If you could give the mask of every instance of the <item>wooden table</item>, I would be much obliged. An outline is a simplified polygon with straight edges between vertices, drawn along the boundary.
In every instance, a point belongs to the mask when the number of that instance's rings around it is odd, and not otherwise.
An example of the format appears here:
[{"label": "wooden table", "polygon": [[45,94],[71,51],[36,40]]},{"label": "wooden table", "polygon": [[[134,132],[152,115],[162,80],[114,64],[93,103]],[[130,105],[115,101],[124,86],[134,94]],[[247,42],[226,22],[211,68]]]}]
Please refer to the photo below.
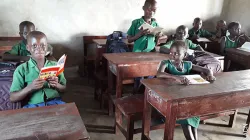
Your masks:
[{"label": "wooden table", "polygon": [[84,125],[80,115],[76,106],[74,103],[68,103],[68,104],[43,107],[28,109],[23,109],[4,111],[0,111],[0,139],[11,139],[20,140],[27,139],[32,140],[30,139],[52,140],[56,139],[73,140],[79,139],[84,140],[88,140],[89,136]]},{"label": "wooden table", "polygon": [[0,41],[0,58],[4,52],[11,50],[12,46],[13,46],[21,41],[16,40],[14,41]]},{"label": "wooden table", "polygon": [[146,86],[144,106],[143,121],[143,129],[142,139],[150,139],[149,136],[151,117],[151,107],[153,107],[159,111],[166,119],[165,125],[164,136],[164,140],[173,140],[175,124],[177,119],[185,119],[190,117],[210,114],[217,113],[229,110],[241,108],[250,106],[250,69],[245,71],[228,72],[217,75],[217,80],[213,84],[197,85],[192,85],[188,86],[176,84],[171,81],[164,79],[152,79],[142,80],[142,83]]},{"label": "wooden table", "polygon": [[230,60],[239,64],[243,66],[247,69],[250,69],[250,52],[245,51],[235,48],[229,48],[231,49],[226,49],[226,55],[227,53],[226,58],[228,60]]}]

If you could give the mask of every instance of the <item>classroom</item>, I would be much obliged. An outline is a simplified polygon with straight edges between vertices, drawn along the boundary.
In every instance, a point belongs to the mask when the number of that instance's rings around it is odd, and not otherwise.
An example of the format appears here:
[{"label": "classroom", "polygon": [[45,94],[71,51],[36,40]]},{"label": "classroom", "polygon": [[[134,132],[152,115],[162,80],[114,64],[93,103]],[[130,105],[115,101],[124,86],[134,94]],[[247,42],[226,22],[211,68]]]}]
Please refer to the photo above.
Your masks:
[{"label": "classroom", "polygon": [[87,0],[2,0],[0,6],[0,140],[14,139],[21,140],[161,140],[250,140],[250,41],[249,0]]}]

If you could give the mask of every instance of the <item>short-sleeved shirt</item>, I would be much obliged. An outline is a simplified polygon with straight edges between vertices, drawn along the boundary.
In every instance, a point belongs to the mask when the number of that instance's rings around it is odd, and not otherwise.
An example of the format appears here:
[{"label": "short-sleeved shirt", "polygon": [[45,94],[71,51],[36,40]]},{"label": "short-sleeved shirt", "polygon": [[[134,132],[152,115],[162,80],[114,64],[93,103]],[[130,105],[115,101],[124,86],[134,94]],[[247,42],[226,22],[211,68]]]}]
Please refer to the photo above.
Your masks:
[{"label": "short-sleeved shirt", "polygon": [[[186,39],[185,41],[186,45],[189,49],[196,49],[197,48],[197,44],[195,44],[190,40]],[[163,47],[170,49],[171,45],[173,44],[175,40],[173,40],[166,43],[167,44],[160,46]]]},{"label": "short-sleeved shirt", "polygon": [[[13,46],[11,50],[4,53],[7,54],[15,55],[22,56],[29,56],[32,54],[27,50],[26,45],[24,41],[21,41],[21,42]],[[52,47],[49,43],[48,46],[48,50],[52,51]]]},{"label": "short-sleeved shirt", "polygon": [[[133,52],[149,52],[153,50],[156,44],[155,41],[155,36],[153,35],[144,35],[137,39],[134,43]],[[140,31],[139,27],[144,23],[145,23],[144,19],[142,18],[140,18],[132,21],[132,25],[131,26],[127,32],[128,35],[130,36],[134,36]],[[156,21],[152,19],[151,24],[153,27],[157,27],[158,25]]]},{"label": "short-sleeved shirt", "polygon": [[228,36],[223,37],[225,38],[225,48],[236,48],[238,44],[238,42],[236,41],[231,40]]},{"label": "short-sleeved shirt", "polygon": [[[188,75],[190,72],[192,68],[192,62],[188,61],[184,61],[183,63],[184,67],[183,65],[183,70],[181,71],[177,70],[177,69],[172,63],[170,60],[163,60],[163,63],[167,64],[166,65],[165,72],[169,73],[173,75]],[[194,117],[190,118],[182,120],[178,120],[177,123],[179,124],[190,125],[196,128],[198,128],[200,120],[200,118],[198,117]]]},{"label": "short-sleeved shirt", "polygon": [[[10,90],[10,92],[14,92],[19,91],[23,89],[28,85],[32,83],[33,81],[39,77],[39,74],[40,72],[37,66],[37,64],[35,60],[31,58],[30,60],[24,63],[17,67],[15,71],[13,77],[13,81]],[[46,101],[44,100],[52,99],[58,97],[60,97],[60,95],[58,91],[50,87],[49,86],[47,81],[46,81],[42,89],[36,91],[32,93],[30,93],[30,97],[28,101],[28,104],[36,104],[41,103]],[[66,80],[63,73],[62,73],[58,76],[58,80],[60,84],[65,85],[66,85]],[[46,61],[44,67],[51,66],[55,66],[57,63],[58,62],[47,60]],[[46,95],[47,99],[44,99],[45,95]]]},{"label": "short-sleeved shirt", "polygon": [[188,33],[189,33],[189,37],[191,38],[195,35],[200,36],[198,37],[202,37],[209,38],[213,36],[209,31],[202,29],[197,30],[199,31],[195,31],[193,27],[192,29],[190,29]]}]

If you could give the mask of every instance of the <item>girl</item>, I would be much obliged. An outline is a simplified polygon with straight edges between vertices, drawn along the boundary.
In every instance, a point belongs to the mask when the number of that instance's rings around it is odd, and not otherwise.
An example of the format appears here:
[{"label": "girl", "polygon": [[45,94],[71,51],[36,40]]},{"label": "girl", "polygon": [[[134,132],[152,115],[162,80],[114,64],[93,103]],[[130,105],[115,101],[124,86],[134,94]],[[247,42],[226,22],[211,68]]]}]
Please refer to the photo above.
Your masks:
[{"label": "girl", "polygon": [[[181,75],[189,75],[191,70],[203,73],[207,76],[206,79],[211,82],[215,80],[215,78],[212,71],[206,68],[201,67],[196,65],[193,65],[192,62],[187,61],[183,61],[184,56],[185,57],[187,49],[185,42],[181,41],[175,41],[172,45],[170,49],[170,60],[163,60],[160,64],[157,75],[157,77],[164,78],[168,78],[173,79],[182,84],[183,84],[189,85],[189,81],[185,78],[180,76]],[[200,121],[200,117],[193,117],[185,120],[180,120],[176,122],[180,124],[181,124],[186,139],[189,140],[197,140],[197,129]]]}]

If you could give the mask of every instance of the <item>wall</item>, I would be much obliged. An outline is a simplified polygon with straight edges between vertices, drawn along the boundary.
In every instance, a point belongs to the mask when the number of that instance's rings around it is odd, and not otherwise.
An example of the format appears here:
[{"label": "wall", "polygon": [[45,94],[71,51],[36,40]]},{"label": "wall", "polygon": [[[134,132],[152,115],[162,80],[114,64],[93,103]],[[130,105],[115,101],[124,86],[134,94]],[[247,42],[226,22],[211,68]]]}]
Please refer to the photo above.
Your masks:
[{"label": "wall", "polygon": [[248,33],[246,34],[250,35],[250,22],[249,18],[250,10],[250,0],[226,0],[228,1],[226,5],[228,6],[223,7],[223,12],[222,17],[229,23],[233,21],[237,21],[241,23],[242,27],[242,31]]},{"label": "wall", "polygon": [[[18,36],[18,26],[21,21],[25,20],[29,20],[35,23],[36,27],[47,35],[49,41],[55,48],[57,57],[65,53],[69,55],[67,64],[73,65],[78,64],[83,53],[82,44],[82,35],[106,35],[115,30],[127,31],[130,25],[132,20],[140,17],[143,15],[142,6],[145,0],[24,0],[1,0],[0,7],[0,36]],[[158,0],[158,9],[156,14],[156,18],[159,24],[166,29],[168,33],[173,32],[177,26],[184,24],[190,27],[194,18],[199,17],[203,18],[206,22],[205,27],[209,29],[214,29],[214,24],[218,19],[221,14],[224,0]]]}]

